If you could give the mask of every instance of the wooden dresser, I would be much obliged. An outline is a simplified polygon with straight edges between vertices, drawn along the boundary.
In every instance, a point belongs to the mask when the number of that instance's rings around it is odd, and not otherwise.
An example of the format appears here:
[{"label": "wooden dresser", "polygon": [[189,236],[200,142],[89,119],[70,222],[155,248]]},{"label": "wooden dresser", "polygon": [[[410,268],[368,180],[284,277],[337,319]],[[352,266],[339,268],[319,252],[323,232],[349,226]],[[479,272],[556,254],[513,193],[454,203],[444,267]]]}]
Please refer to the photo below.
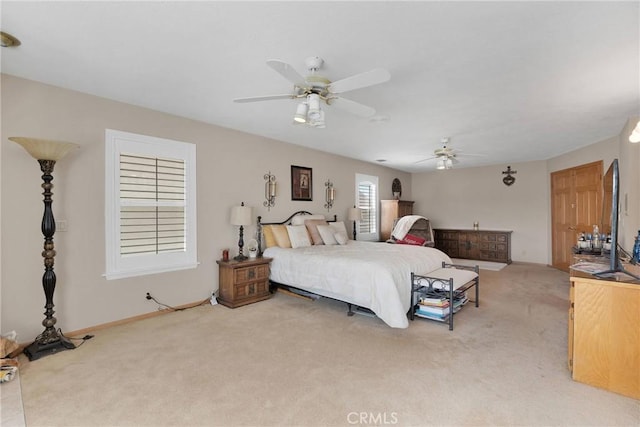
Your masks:
[{"label": "wooden dresser", "polygon": [[414,201],[398,200],[381,200],[380,239],[383,241],[389,240],[392,233],[395,219],[400,218],[404,216],[413,214],[413,207]]},{"label": "wooden dresser", "polygon": [[219,303],[228,307],[233,308],[260,301],[267,299],[271,297],[269,286],[270,263],[272,258],[260,257],[262,258],[251,259],[240,261],[231,260],[227,261],[218,260],[219,270],[219,295],[217,299]]},{"label": "wooden dresser", "polygon": [[[574,380],[634,398],[640,399],[640,282],[626,282],[596,279],[589,275],[571,270],[570,302],[568,328],[568,365]],[[639,269],[633,273],[640,274]]]},{"label": "wooden dresser", "polygon": [[434,233],[435,247],[443,251],[453,258],[471,259],[507,263],[511,263],[511,231],[485,230],[445,229],[433,229]]}]

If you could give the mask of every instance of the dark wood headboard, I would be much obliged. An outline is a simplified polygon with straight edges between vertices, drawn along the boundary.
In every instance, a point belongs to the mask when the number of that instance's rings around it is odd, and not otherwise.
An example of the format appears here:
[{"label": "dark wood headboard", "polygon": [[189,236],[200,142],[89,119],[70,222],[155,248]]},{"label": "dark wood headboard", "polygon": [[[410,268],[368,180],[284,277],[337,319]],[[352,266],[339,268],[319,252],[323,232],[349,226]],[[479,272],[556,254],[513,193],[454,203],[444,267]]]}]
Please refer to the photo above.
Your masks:
[{"label": "dark wood headboard", "polygon": [[[267,225],[282,225],[289,224],[293,217],[300,215],[314,215],[307,211],[297,211],[291,215],[283,221],[279,222],[262,222],[262,216],[257,216],[257,228],[258,226],[257,234],[257,238],[259,254],[261,256],[263,251],[262,250],[262,226]],[[329,222],[337,222],[337,215],[334,214],[332,220],[326,220]]]}]

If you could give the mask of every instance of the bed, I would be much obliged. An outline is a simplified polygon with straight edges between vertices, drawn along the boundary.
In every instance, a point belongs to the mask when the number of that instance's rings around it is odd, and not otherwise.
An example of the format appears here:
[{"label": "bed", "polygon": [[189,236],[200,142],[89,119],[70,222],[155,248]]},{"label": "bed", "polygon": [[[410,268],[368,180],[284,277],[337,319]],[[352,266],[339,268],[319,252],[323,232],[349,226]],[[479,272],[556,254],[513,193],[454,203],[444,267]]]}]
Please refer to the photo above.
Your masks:
[{"label": "bed", "polygon": [[[283,285],[340,301],[370,310],[388,325],[395,328],[408,328],[408,314],[412,300],[411,291],[411,273],[426,274],[441,268],[443,262],[450,264],[451,260],[445,253],[433,248],[409,245],[392,245],[383,243],[348,240],[343,244],[315,244],[292,247],[281,247],[284,245],[271,245],[263,252],[263,256],[273,258],[271,265],[270,280],[276,286]],[[295,223],[295,216],[304,218],[309,212],[297,212],[285,221],[276,223],[264,223],[258,218],[260,232],[264,231],[266,226],[271,226]],[[338,230],[340,223],[335,221]]]}]

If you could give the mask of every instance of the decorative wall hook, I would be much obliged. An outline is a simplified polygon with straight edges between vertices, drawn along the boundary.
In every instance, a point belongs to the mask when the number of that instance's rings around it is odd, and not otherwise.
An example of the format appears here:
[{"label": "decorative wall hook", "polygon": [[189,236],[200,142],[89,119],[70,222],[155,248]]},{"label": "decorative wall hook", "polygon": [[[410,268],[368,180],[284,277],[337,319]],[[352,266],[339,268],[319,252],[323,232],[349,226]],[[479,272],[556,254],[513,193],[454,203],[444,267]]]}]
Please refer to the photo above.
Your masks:
[{"label": "decorative wall hook", "polygon": [[332,182],[328,179],[325,183],[326,190],[325,191],[325,196],[326,202],[324,206],[324,207],[328,209],[328,212],[333,206],[333,205],[335,198],[335,189]]},{"label": "decorative wall hook", "polygon": [[517,171],[512,171],[510,166],[508,166],[506,171],[502,171],[502,175],[503,174],[507,175],[503,178],[503,183],[508,186],[510,186],[514,183],[516,179],[512,175],[517,173]]},{"label": "decorative wall hook", "polygon": [[265,183],[265,197],[266,201],[262,204],[269,209],[275,205],[276,189],[276,177],[269,172],[264,175]]}]

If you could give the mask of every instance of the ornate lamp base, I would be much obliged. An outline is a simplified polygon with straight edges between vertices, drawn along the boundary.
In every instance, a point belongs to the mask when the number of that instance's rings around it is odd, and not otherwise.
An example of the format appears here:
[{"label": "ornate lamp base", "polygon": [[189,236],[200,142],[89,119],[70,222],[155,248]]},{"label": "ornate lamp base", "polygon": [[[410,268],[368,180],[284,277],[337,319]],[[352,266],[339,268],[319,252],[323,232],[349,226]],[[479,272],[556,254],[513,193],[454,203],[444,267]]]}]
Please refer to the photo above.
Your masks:
[{"label": "ornate lamp base", "polygon": [[61,335],[56,332],[54,337],[43,338],[41,334],[35,341],[24,349],[24,353],[30,361],[36,360],[40,358],[66,350],[75,349],[76,347],[69,339]]}]

